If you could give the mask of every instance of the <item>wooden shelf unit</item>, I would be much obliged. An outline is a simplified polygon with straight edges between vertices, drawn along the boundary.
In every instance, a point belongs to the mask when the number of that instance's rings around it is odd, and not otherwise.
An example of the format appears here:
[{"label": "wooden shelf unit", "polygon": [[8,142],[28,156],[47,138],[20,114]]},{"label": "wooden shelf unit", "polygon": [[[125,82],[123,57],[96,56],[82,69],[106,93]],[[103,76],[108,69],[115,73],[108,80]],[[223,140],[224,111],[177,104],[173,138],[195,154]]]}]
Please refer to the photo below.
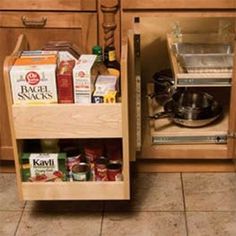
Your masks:
[{"label": "wooden shelf unit", "polygon": [[[7,97],[8,111],[9,113],[13,147],[19,195],[21,200],[80,200],[85,199],[89,200],[126,199],[130,199],[129,160],[129,152],[128,117],[128,108],[126,102],[128,97],[127,90],[127,78],[126,74],[127,68],[127,43],[122,46],[121,66],[122,66],[121,79],[122,102],[114,104],[64,104],[30,105],[14,105],[12,101],[9,71],[15,60],[19,56],[20,51],[28,49],[28,43],[25,36],[21,35],[18,40],[16,47],[13,53],[5,59],[4,68],[4,80]],[[22,149],[22,140],[27,139],[34,139],[39,139],[48,138],[122,138],[123,170],[123,180],[119,182],[97,182],[93,181],[83,182],[67,182],[35,183],[22,182],[21,177],[21,166],[20,161]]]}]

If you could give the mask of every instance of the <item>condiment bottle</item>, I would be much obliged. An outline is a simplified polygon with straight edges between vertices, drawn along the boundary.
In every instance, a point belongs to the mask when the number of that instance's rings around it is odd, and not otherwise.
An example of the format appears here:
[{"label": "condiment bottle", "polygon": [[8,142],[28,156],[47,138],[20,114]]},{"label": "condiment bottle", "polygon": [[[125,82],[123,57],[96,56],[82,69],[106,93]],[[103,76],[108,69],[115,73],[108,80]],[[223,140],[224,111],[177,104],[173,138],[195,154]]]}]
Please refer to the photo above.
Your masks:
[{"label": "condiment bottle", "polygon": [[121,88],[120,75],[120,63],[116,60],[116,56],[115,47],[113,46],[106,46],[104,50],[104,64],[105,64],[110,75],[114,75],[117,76],[119,82],[117,83],[119,84],[117,89],[118,95],[119,96],[121,95],[121,91],[120,86]]},{"label": "condiment bottle", "polygon": [[115,47],[113,46],[106,46],[104,50],[104,63],[106,66],[109,72],[109,74],[114,75],[116,75],[119,79],[120,75],[120,63],[116,60],[116,56]]},{"label": "condiment bottle", "polygon": [[96,55],[97,55],[96,62],[95,60],[95,64],[94,66],[98,73],[98,74],[103,75],[108,75],[109,73],[107,69],[107,68],[103,62],[103,58],[102,47],[101,47],[98,45],[97,45],[92,48],[92,53]]}]

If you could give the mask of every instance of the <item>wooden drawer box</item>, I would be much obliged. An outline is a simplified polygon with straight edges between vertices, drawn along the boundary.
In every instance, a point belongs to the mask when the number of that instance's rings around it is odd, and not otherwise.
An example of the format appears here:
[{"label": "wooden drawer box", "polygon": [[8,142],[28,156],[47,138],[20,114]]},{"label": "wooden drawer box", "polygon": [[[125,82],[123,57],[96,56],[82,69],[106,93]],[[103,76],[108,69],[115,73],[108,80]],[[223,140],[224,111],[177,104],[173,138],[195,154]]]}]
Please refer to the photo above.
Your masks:
[{"label": "wooden drawer box", "polygon": [[121,102],[116,104],[59,104],[37,105],[24,106],[18,105],[12,105],[13,115],[13,119],[15,130],[16,139],[52,138],[101,138],[110,137],[115,138],[122,137],[121,107]]},{"label": "wooden drawer box", "polygon": [[0,7],[0,9],[9,10],[59,10],[68,11],[72,10],[81,11],[96,11],[96,0],[54,0],[50,1],[46,0],[37,0],[39,1],[31,0],[17,0],[11,1],[5,0],[1,0]]}]

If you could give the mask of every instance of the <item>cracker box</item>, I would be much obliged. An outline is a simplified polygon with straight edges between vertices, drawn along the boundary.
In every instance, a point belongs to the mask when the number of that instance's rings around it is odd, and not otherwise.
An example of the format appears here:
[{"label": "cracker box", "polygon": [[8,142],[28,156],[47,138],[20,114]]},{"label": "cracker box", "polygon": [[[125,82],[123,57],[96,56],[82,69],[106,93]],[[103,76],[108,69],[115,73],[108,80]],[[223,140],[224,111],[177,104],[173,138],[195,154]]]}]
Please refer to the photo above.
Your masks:
[{"label": "cracker box", "polygon": [[58,99],[58,103],[74,103],[73,84],[73,68],[75,64],[75,62],[74,60],[70,60],[68,61],[61,61],[58,68],[57,73],[57,81]]},{"label": "cracker box", "polygon": [[94,86],[96,78],[96,71],[92,69],[96,59],[96,55],[88,54],[83,54],[85,55],[81,55],[73,70],[73,74],[74,94],[74,102],[77,103],[91,103],[92,98],[92,94],[94,90]]},{"label": "cracker box", "polygon": [[95,90],[93,94],[93,103],[115,103],[116,101],[117,93],[118,81],[118,77],[113,75],[99,75],[97,78],[95,85]]},{"label": "cracker box", "polygon": [[22,157],[21,158],[21,162],[22,180],[26,182],[33,182],[40,181],[38,182],[59,181],[65,181],[66,179],[66,164],[65,166],[66,154],[64,153],[23,153]]},{"label": "cracker box", "polygon": [[34,57],[26,57],[18,58],[13,66],[10,71],[10,78],[13,100],[13,104],[32,104],[53,103],[57,103],[56,75],[56,66],[57,58],[54,56],[37,57],[33,56]]}]

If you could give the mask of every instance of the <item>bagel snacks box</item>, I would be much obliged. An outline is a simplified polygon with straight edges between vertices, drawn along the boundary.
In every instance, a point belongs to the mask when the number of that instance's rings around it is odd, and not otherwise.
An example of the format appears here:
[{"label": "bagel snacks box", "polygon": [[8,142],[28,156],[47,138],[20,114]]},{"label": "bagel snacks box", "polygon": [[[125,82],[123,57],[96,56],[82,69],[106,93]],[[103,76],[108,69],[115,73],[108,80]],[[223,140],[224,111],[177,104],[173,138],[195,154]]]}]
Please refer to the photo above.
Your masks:
[{"label": "bagel snacks box", "polygon": [[66,154],[64,153],[23,153],[22,157],[21,158],[21,166],[22,180],[25,182],[49,182],[62,181],[66,181]]},{"label": "bagel snacks box", "polygon": [[55,54],[35,56],[36,53],[30,56],[30,53],[25,53],[24,55],[16,60],[10,71],[10,80],[13,99],[13,104],[36,104],[53,103],[57,103],[57,97],[56,76],[57,58],[57,54]]}]

